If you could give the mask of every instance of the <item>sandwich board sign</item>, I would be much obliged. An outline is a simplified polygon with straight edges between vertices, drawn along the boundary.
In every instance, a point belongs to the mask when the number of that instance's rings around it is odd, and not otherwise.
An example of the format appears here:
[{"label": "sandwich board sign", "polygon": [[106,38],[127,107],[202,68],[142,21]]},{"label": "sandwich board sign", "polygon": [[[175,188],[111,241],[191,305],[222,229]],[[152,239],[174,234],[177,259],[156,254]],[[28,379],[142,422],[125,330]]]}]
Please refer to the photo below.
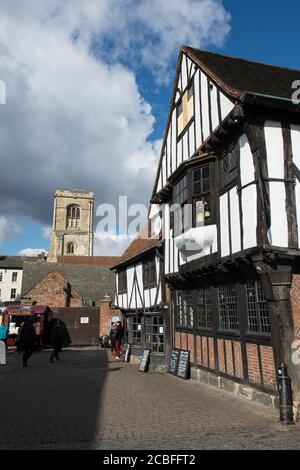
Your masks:
[{"label": "sandwich board sign", "polygon": [[139,368],[138,370],[141,372],[148,372],[149,368],[150,358],[150,350],[148,349],[144,349],[143,354],[140,361]]}]

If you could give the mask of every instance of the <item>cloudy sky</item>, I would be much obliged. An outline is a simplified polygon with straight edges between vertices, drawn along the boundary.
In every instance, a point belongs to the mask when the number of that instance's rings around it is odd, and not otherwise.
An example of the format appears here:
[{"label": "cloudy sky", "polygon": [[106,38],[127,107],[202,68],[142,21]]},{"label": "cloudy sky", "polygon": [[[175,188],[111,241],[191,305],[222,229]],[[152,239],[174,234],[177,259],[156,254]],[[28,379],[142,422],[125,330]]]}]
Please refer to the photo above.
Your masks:
[{"label": "cloudy sky", "polygon": [[[127,195],[130,203],[148,203],[153,184],[170,97],[179,47],[182,43],[227,54],[300,68],[299,55],[295,53],[298,26],[296,20],[300,13],[299,0],[286,0],[296,9],[291,17],[286,17],[286,32],[281,29],[288,10],[275,0],[266,0],[264,6],[257,0],[248,3],[226,0],[0,0],[0,79],[6,83],[7,103],[0,106],[0,254],[33,253],[41,248],[48,249],[54,190],[59,187],[82,188],[96,191],[96,205],[103,203],[117,204],[120,195]],[[127,240],[118,241],[116,237],[96,234],[94,254],[118,254],[126,247]]]}]

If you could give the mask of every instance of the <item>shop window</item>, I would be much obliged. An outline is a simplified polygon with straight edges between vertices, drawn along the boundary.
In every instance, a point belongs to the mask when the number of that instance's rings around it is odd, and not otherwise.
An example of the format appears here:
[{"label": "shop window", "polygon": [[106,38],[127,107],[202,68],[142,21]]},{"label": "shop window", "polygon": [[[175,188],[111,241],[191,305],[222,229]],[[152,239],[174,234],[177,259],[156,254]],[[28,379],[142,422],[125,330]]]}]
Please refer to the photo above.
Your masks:
[{"label": "shop window", "polygon": [[127,276],[126,269],[122,270],[121,269],[118,273],[118,293],[123,293],[127,291]]},{"label": "shop window", "polygon": [[210,329],[212,328],[212,307],[211,294],[209,289],[204,289],[197,291],[197,306],[198,326],[199,328]]},{"label": "shop window", "polygon": [[264,293],[262,287],[260,283],[256,281],[246,283],[247,305],[248,331],[252,333],[265,334],[270,334],[270,325],[268,309],[267,304]]},{"label": "shop window", "polygon": [[239,321],[238,316],[237,301],[236,288],[233,284],[228,286],[223,286],[218,288],[218,296],[219,318],[219,331],[239,331]]},{"label": "shop window", "polygon": [[127,327],[128,343],[129,343],[134,347],[138,347],[142,345],[142,330],[141,317],[139,316],[132,316],[127,318]]},{"label": "shop window", "polygon": [[156,271],[156,265],[155,256],[153,259],[143,262],[143,279],[144,287],[147,288],[151,287],[156,285],[157,280]]},{"label": "shop window", "polygon": [[145,330],[146,340],[146,348],[149,349],[154,353],[164,353],[164,332],[165,328],[163,316],[151,316],[146,318],[146,326]]},{"label": "shop window", "polygon": [[176,291],[176,319],[177,325],[181,326],[192,327],[194,323],[194,312],[192,291]]},{"label": "shop window", "polygon": [[194,113],[194,90],[193,81],[191,81],[186,89],[177,105],[177,127],[178,137],[182,133],[193,117]]}]

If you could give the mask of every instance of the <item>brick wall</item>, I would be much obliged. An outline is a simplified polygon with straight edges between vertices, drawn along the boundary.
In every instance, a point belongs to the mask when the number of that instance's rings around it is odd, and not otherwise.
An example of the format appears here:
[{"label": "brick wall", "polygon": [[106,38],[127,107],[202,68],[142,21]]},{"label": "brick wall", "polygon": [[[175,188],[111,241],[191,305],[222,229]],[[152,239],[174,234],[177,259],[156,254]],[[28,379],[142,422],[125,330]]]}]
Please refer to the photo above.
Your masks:
[{"label": "brick wall", "polygon": [[260,346],[261,359],[262,363],[263,381],[264,385],[268,388],[275,389],[277,388],[277,385],[275,369],[275,363],[274,359],[273,348],[268,346]]},{"label": "brick wall", "polygon": [[249,382],[260,384],[261,382],[261,378],[259,366],[258,350],[258,346],[254,344],[246,344],[247,357],[248,367]]},{"label": "brick wall", "polygon": [[[66,294],[64,290],[67,286],[67,283],[63,276],[57,271],[52,271],[49,273],[26,294],[26,298],[22,299],[22,303],[25,304],[30,300],[30,304],[34,301],[42,305],[47,305],[51,308],[52,307],[66,307]],[[71,288],[70,295],[71,293],[70,306],[73,307],[82,307],[82,299],[75,289]]]},{"label": "brick wall", "polygon": [[96,303],[99,304],[100,310],[100,319],[99,334],[100,336],[107,335],[110,331],[112,319],[112,317],[117,316],[119,316],[121,320],[122,319],[122,315],[119,309],[113,308],[111,306],[111,301],[103,300]]}]

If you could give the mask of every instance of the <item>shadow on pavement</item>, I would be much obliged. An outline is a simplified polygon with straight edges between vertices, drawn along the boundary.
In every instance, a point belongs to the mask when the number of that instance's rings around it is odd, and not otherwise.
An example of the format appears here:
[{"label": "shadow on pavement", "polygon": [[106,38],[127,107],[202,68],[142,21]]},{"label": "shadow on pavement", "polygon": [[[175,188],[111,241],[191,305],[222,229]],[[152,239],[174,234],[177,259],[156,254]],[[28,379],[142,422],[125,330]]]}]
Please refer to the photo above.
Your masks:
[{"label": "shadow on pavement", "polygon": [[62,449],[89,448],[94,439],[101,421],[99,422],[101,398],[105,381],[107,374],[120,368],[109,369],[107,354],[104,350],[84,351],[71,351],[65,350],[60,354],[61,360],[53,364],[48,363],[50,352],[41,351],[33,354],[28,363],[28,368],[22,368],[22,353],[9,354],[7,366],[0,366],[0,396],[1,404],[0,449],[32,449],[53,448]]}]

